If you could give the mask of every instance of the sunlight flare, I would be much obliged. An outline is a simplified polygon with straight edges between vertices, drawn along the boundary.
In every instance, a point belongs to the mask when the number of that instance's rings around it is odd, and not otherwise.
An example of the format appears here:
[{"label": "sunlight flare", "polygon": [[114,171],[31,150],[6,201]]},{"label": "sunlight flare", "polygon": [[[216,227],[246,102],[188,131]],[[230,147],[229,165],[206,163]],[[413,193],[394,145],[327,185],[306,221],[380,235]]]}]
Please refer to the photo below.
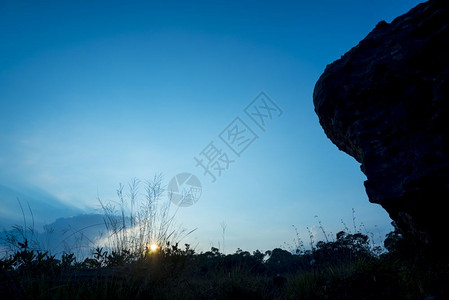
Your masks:
[{"label": "sunlight flare", "polygon": [[156,243],[153,243],[148,246],[147,247],[147,254],[151,255],[152,254],[156,252],[157,252],[157,251],[159,247]]},{"label": "sunlight flare", "polygon": [[155,252],[158,248],[157,244],[151,244],[150,247],[150,251]]}]

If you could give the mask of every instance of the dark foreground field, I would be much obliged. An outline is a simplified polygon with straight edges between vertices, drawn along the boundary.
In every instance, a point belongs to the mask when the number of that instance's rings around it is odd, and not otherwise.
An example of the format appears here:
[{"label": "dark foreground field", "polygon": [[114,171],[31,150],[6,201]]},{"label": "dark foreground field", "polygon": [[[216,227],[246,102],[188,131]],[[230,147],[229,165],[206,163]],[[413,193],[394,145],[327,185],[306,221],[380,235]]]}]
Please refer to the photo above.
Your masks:
[{"label": "dark foreground field", "polygon": [[207,252],[196,254],[187,244],[182,248],[168,244],[158,250],[137,255],[127,251],[108,253],[102,249],[97,249],[90,258],[79,261],[71,254],[65,254],[59,259],[42,252],[29,249],[27,243],[20,243],[22,249],[0,262],[0,299],[449,299],[448,260],[421,252],[411,243],[404,240],[400,234],[390,233],[385,240],[386,252],[371,246],[368,236],[358,233],[350,234],[341,231],[332,241],[318,242],[312,250],[300,251],[296,254],[278,248],[264,253],[257,251],[253,253],[239,250],[232,254],[224,255],[214,248]]}]

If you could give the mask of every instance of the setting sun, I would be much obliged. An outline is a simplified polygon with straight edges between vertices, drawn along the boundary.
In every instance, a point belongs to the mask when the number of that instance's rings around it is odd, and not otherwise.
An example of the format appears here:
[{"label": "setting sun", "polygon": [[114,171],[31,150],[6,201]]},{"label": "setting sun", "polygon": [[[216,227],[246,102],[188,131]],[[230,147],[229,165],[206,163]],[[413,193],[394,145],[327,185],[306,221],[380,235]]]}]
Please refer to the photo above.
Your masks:
[{"label": "setting sun", "polygon": [[151,244],[150,247],[151,252],[155,252],[158,248],[157,244]]}]

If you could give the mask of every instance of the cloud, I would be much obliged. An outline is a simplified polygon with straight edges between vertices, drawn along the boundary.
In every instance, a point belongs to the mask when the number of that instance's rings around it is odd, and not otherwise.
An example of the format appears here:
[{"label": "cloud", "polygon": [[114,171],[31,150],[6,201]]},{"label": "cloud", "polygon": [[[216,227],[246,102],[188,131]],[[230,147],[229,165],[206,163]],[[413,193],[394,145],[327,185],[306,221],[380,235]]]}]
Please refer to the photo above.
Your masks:
[{"label": "cloud", "polygon": [[19,188],[8,187],[4,185],[0,185],[0,199],[2,204],[0,207],[0,229],[6,229],[15,224],[22,224],[26,222],[30,225],[34,222],[35,228],[40,228],[47,223],[52,221],[59,217],[67,217],[82,214],[81,210],[75,207],[61,201],[46,191],[36,187],[30,186],[23,186]]},{"label": "cloud", "polygon": [[[27,239],[29,245],[32,249],[36,249],[46,251],[58,257],[64,253],[74,253],[77,258],[82,258],[91,254],[91,250],[100,244],[98,242],[104,238],[106,232],[103,219],[103,215],[97,214],[83,214],[71,217],[59,218],[50,224],[44,225],[42,230],[33,230],[32,226],[24,230],[21,225],[0,233],[0,239],[2,240],[3,254],[8,251],[13,251],[18,250],[17,243]],[[8,236],[14,236],[18,240],[11,243],[5,242]]]}]

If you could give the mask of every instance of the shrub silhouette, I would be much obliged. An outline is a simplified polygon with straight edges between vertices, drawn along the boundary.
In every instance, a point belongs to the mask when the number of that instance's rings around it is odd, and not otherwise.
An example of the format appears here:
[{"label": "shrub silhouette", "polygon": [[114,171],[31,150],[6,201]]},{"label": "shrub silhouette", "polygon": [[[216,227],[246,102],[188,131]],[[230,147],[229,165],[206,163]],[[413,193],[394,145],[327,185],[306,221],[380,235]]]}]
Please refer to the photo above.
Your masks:
[{"label": "shrub silhouette", "polygon": [[340,262],[348,262],[373,258],[374,255],[371,251],[369,237],[361,233],[356,233],[352,234],[341,231],[336,234],[336,241],[325,242],[321,241],[316,244],[316,249],[313,256],[317,263],[322,264],[332,264]]},{"label": "shrub silhouette", "polygon": [[39,295],[43,297],[70,298],[145,298],[149,296],[157,298],[214,299],[242,298],[249,299],[282,299],[286,298],[309,299],[373,299],[377,297],[420,298],[430,295],[438,295],[444,298],[447,294],[447,264],[434,271],[423,266],[397,260],[403,240],[398,231],[387,235],[386,247],[390,252],[380,255],[372,250],[368,236],[360,233],[349,233],[342,231],[336,235],[335,241],[318,241],[313,250],[297,254],[278,248],[266,252],[256,251],[252,253],[239,249],[234,253],[225,255],[214,247],[203,253],[197,253],[186,243],[182,249],[178,244],[168,242],[158,251],[136,257],[125,251],[111,252],[100,247],[92,251],[92,256],[80,262],[71,254],[64,253],[59,260],[45,252],[29,249],[27,240],[21,242],[19,251],[7,258],[0,259],[0,295],[2,299],[14,298],[23,299]]},{"label": "shrub silhouette", "polygon": [[[382,254],[372,245],[369,236],[359,232],[351,233],[347,227],[336,234],[332,241],[321,226],[326,241],[315,242],[311,235],[311,249],[307,250],[302,247],[296,247],[301,251],[289,251],[278,248],[264,252],[257,250],[251,253],[240,249],[231,254],[222,254],[218,248],[212,247],[209,251],[197,253],[186,243],[183,248],[170,240],[171,234],[164,235],[157,251],[149,251],[147,242],[145,251],[139,252],[144,243],[135,240],[136,236],[119,235],[130,219],[125,217],[120,224],[110,224],[113,233],[118,233],[112,240],[113,247],[96,247],[88,258],[78,261],[73,253],[63,253],[59,260],[45,251],[36,250],[24,235],[6,241],[17,249],[14,254],[0,259],[0,299],[49,298],[120,298],[207,299],[283,299],[287,298],[302,299],[352,299],[405,298],[414,299],[437,295],[443,299],[448,297],[449,265],[446,257],[428,257],[429,253],[415,249],[412,241],[406,239],[394,223],[394,232],[387,234],[384,244],[386,252]],[[297,246],[303,245],[298,236]],[[138,248],[128,248],[133,245]]]}]

